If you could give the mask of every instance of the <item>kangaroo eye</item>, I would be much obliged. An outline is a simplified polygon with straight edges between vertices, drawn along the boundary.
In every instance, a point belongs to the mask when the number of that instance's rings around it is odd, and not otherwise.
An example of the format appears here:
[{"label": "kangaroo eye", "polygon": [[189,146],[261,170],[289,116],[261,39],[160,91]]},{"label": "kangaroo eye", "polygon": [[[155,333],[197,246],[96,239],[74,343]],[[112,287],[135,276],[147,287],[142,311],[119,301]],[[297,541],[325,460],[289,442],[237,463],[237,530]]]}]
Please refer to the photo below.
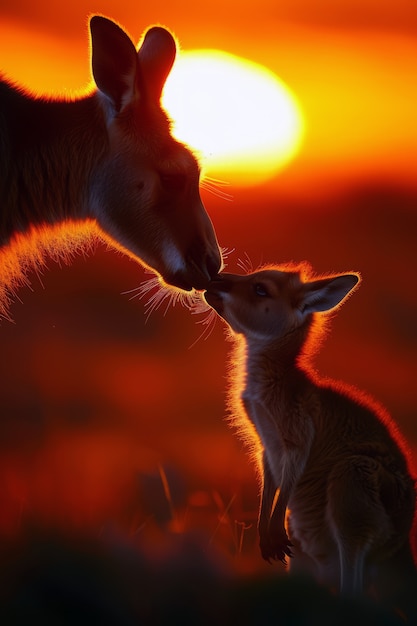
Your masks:
[{"label": "kangaroo eye", "polygon": [[176,173],[162,174],[161,172],[160,177],[163,187],[168,191],[174,191],[178,192],[183,190],[185,188],[187,181],[187,175],[184,173]]},{"label": "kangaroo eye", "polygon": [[256,294],[257,295],[261,297],[269,297],[269,293],[266,287],[261,283],[255,283],[253,287]]}]

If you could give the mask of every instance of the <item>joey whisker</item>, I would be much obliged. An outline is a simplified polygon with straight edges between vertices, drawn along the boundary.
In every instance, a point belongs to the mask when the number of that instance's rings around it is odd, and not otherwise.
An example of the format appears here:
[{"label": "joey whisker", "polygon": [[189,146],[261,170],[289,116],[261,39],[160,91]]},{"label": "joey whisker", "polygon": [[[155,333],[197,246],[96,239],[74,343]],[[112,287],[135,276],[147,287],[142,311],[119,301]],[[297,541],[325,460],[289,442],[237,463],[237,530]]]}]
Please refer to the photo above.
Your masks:
[{"label": "joey whisker", "polygon": [[244,253],[244,258],[238,258],[237,263],[238,267],[244,271],[246,273],[252,273],[253,271],[253,263],[247,252]]}]

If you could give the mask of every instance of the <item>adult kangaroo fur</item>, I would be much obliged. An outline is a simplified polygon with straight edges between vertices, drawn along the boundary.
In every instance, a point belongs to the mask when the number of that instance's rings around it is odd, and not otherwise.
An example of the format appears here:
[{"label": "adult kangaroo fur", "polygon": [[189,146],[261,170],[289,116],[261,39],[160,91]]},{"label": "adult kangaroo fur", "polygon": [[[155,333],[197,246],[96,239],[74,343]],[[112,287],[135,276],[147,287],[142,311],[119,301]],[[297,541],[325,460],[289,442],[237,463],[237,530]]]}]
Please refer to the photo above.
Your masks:
[{"label": "adult kangaroo fur", "polygon": [[416,496],[407,449],[394,423],[384,409],[366,395],[341,383],[321,378],[311,367],[310,360],[326,313],[336,309],[356,287],[359,281],[358,274],[342,274],[311,280],[308,265],[297,267],[270,267],[244,276],[225,273],[211,283],[205,295],[206,300],[228,324],[236,341],[237,350],[232,359],[232,380],[230,408],[233,420],[256,449],[262,483],[259,529],[261,553],[266,560],[290,558],[290,569],[310,572],[321,582],[348,594],[369,593],[415,620],[417,616],[417,578],[410,542]]},{"label": "adult kangaroo fur", "polygon": [[[199,165],[189,150],[170,134],[170,123],[160,104],[161,92],[176,56],[176,44],[171,34],[161,26],[148,29],[138,52],[126,33],[112,21],[102,16],[95,16],[90,19],[92,68],[96,89],[84,97],[69,100],[33,97],[4,78],[0,82],[0,316],[6,316],[11,296],[30,266],[42,260],[44,250],[55,254],[70,232],[78,232],[76,226],[90,226],[113,245],[160,274],[167,283],[186,290],[204,288],[220,267],[221,255],[212,224],[201,201],[199,193]],[[71,243],[65,251],[71,253]]]}]

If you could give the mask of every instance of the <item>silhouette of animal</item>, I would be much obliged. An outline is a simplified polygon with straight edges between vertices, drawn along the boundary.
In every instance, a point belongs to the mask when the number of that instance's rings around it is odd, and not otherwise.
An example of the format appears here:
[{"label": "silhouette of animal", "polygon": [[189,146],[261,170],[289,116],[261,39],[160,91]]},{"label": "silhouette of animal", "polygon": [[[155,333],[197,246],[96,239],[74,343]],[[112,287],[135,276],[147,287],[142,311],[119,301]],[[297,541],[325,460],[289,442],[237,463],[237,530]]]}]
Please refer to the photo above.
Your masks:
[{"label": "silhouette of animal", "polygon": [[153,27],[148,30],[138,51],[129,37],[116,23],[97,14],[90,19],[92,72],[96,89],[84,96],[70,100],[35,97],[4,78],[0,80],[0,315],[6,315],[10,297],[25,277],[27,268],[42,264],[45,252],[58,256],[72,251],[91,228],[114,246],[159,273],[167,283],[182,289],[204,288],[220,268],[221,256],[213,227],[199,196],[199,164],[187,147],[174,139],[170,132],[170,121],[160,105],[161,92],[176,56],[176,44],[172,35],[163,27]]},{"label": "silhouette of animal", "polygon": [[406,447],[395,425],[384,409],[366,395],[341,383],[320,378],[309,364],[327,312],[335,310],[357,286],[360,279],[356,273],[336,275],[311,280],[308,265],[269,267],[246,275],[223,273],[210,284],[203,297],[229,325],[237,345],[232,360],[232,378],[230,408],[232,420],[257,451],[262,487],[262,493],[258,526],[262,556],[268,561],[291,557],[291,570],[309,571],[322,583],[346,593],[356,594],[366,590],[384,600],[390,595],[394,606],[410,612],[409,600],[414,601],[417,577],[410,546],[410,535],[414,514],[416,494]]}]

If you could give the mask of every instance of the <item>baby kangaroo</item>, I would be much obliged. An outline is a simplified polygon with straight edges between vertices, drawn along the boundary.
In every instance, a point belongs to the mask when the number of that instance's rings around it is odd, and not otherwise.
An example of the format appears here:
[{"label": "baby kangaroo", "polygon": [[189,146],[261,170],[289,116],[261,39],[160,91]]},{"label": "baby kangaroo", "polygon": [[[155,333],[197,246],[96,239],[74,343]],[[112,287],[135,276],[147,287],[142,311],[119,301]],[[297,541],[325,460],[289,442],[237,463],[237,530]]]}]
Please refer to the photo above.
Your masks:
[{"label": "baby kangaroo", "polygon": [[263,485],[258,527],[262,555],[267,561],[294,556],[291,567],[309,570],[320,581],[348,593],[379,590],[385,595],[384,584],[392,590],[397,585],[398,597],[412,576],[416,582],[409,537],[413,520],[416,494],[404,445],[394,425],[384,410],[363,394],[340,383],[319,378],[309,365],[316,337],[327,312],[336,309],[359,284],[359,276],[353,273],[308,280],[309,268],[304,265],[295,268],[270,267],[244,276],[224,273],[211,283],[205,294],[206,301],[229,325],[236,340],[237,351],[233,358],[231,415],[242,433],[263,455],[259,460]]}]

